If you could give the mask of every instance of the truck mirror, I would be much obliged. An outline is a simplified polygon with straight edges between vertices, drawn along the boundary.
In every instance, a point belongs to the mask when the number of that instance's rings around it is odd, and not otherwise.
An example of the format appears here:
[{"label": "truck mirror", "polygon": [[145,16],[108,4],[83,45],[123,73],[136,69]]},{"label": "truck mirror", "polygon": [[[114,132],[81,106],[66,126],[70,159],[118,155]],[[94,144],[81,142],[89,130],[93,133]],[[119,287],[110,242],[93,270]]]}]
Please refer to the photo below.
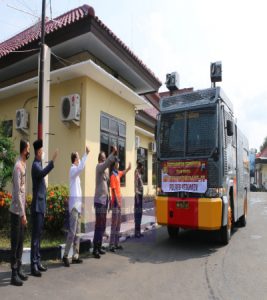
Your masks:
[{"label": "truck mirror", "polygon": [[211,157],[215,160],[213,161],[218,161],[219,159],[219,151],[217,147],[216,147],[213,152]]},{"label": "truck mirror", "polygon": [[229,136],[233,136],[233,122],[231,120],[227,120],[227,135]]}]

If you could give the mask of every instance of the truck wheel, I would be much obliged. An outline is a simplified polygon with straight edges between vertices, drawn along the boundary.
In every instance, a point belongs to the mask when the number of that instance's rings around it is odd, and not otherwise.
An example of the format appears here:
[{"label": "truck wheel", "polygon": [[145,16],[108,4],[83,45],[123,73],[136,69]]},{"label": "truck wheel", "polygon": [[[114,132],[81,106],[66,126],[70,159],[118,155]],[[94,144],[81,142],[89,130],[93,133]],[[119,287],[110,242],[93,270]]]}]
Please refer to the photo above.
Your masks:
[{"label": "truck wheel", "polygon": [[222,227],[220,231],[221,237],[221,242],[225,245],[227,245],[229,242],[231,238],[232,222],[232,210],[229,202],[228,209],[228,214],[227,221],[227,225],[223,226]]},{"label": "truck wheel", "polygon": [[178,237],[179,231],[179,227],[167,226],[168,234],[169,234],[169,238],[174,239]]},{"label": "truck wheel", "polygon": [[240,217],[239,222],[240,220],[240,225],[241,227],[245,227],[247,222],[247,195],[244,201],[244,214]]}]

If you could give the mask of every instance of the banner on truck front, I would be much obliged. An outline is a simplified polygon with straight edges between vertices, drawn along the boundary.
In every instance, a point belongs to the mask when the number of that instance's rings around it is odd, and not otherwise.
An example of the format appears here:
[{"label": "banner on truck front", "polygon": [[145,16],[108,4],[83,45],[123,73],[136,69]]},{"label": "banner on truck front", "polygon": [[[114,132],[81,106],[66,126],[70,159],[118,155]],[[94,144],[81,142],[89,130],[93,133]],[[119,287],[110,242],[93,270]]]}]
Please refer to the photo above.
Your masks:
[{"label": "banner on truck front", "polygon": [[207,161],[197,161],[193,160],[191,161],[167,161],[162,163],[162,188],[163,192],[184,192],[205,193],[207,189]]}]

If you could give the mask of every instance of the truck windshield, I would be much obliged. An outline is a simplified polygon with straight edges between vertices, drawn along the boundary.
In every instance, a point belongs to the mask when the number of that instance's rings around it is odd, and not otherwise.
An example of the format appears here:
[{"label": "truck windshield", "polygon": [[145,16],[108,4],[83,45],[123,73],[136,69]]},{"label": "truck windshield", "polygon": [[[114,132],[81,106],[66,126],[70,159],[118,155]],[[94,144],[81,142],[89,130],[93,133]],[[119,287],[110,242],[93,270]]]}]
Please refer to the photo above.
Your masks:
[{"label": "truck windshield", "polygon": [[160,143],[160,150],[161,158],[195,157],[210,155],[216,146],[216,136],[217,130],[216,119],[216,106],[211,108],[201,109],[193,111],[164,113],[161,117],[159,141]]}]

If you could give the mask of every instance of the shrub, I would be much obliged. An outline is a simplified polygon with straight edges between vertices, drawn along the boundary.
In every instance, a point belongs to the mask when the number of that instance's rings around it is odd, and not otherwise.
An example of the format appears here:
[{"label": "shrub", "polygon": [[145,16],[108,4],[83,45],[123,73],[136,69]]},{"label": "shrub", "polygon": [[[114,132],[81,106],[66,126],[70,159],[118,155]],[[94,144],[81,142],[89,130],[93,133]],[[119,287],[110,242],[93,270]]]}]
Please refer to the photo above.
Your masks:
[{"label": "shrub", "polygon": [[47,209],[45,217],[45,229],[50,232],[58,233],[64,228],[64,224],[66,220],[65,218],[68,204],[68,198],[69,192],[67,187],[63,185],[55,185],[53,186],[49,186],[47,190]]},{"label": "shrub", "polygon": [[6,192],[0,191],[0,229],[6,228],[9,227],[9,208],[11,203],[12,197],[12,195],[11,194]]},{"label": "shrub", "polygon": [[15,150],[14,149],[14,144],[11,138],[7,137],[7,136],[1,123],[0,126],[0,191],[4,191],[4,189],[12,177],[12,173],[13,171],[15,158],[17,154]]},{"label": "shrub", "polygon": [[[49,186],[47,190],[47,208],[45,216],[45,230],[49,233],[57,235],[63,229],[66,219],[66,213],[68,210],[68,198],[69,192],[67,187],[63,185],[56,185],[52,186]],[[9,208],[12,200],[12,195],[6,192],[0,192],[0,229],[9,228],[10,226]],[[28,195],[26,199],[26,213],[29,224],[31,227],[30,220],[31,220],[30,216],[31,212],[32,196]]]}]

